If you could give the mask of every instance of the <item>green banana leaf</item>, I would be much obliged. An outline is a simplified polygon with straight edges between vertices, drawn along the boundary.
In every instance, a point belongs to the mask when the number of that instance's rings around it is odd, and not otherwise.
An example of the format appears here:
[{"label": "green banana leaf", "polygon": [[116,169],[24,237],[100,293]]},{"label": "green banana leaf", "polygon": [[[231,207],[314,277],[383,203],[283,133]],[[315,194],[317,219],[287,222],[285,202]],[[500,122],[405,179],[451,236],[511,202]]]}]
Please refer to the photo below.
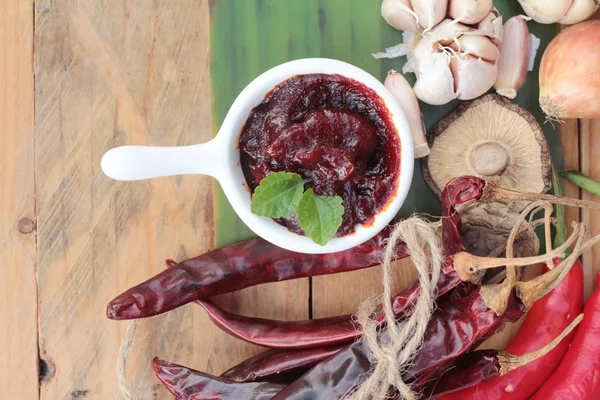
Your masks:
[{"label": "green banana leaf", "polygon": [[[390,69],[401,70],[406,58],[387,60],[375,60],[370,54],[401,42],[401,32],[389,26],[380,16],[380,0],[214,0],[210,2],[211,38],[211,80],[213,133],[217,132],[233,101],[246,85],[263,72],[279,64],[296,59],[310,57],[325,57],[349,62],[365,70],[382,81]],[[214,216],[216,246],[223,246],[255,235],[237,217],[220,188],[215,183]],[[557,25],[543,25],[529,21],[530,31],[542,40],[535,67],[515,101],[535,115],[540,123],[544,122],[544,116],[538,104],[538,68],[543,51],[558,31]],[[420,162],[416,162],[412,189],[399,215],[407,216],[416,211],[436,215],[440,213],[439,201],[421,177]],[[455,101],[443,106],[432,106],[421,103],[427,130],[455,108],[460,101]],[[549,124],[543,124],[544,132],[550,144],[554,163],[560,171],[564,165],[558,129]],[[506,19],[524,12],[515,0],[495,0],[494,4]],[[414,74],[407,74],[408,80],[414,84]]]}]

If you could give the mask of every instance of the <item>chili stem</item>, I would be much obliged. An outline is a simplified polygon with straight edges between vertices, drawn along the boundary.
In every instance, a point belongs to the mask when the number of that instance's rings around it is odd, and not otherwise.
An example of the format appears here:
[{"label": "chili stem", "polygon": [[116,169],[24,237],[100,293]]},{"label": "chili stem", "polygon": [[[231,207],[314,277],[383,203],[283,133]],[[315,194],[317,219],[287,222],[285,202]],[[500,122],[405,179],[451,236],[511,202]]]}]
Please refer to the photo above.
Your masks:
[{"label": "chili stem", "polygon": [[600,209],[600,203],[595,202],[545,194],[521,192],[513,189],[496,185],[492,183],[488,183],[486,192],[482,198],[483,201],[497,200],[500,201],[512,200],[521,201],[530,201],[545,200],[554,204],[598,210]]},{"label": "chili stem", "polygon": [[504,375],[509,372],[536,360],[544,356],[554,349],[566,336],[570,334],[573,330],[584,318],[584,314],[579,314],[560,335],[547,345],[536,351],[519,356],[513,355],[501,350],[497,356],[500,363],[500,375]]}]

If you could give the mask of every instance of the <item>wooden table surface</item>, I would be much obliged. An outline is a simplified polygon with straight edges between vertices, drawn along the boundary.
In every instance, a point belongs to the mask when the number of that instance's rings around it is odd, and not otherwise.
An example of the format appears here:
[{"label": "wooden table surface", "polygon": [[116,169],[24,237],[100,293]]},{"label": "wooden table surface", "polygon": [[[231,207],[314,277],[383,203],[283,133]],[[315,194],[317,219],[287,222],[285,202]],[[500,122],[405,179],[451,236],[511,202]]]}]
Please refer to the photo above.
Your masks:
[{"label": "wooden table surface", "polygon": [[[117,294],[163,269],[161,260],[168,256],[182,260],[213,248],[212,181],[204,177],[163,178],[146,182],[118,183],[107,179],[100,170],[100,158],[106,150],[121,144],[183,145],[202,142],[210,139],[208,2],[193,0],[36,0],[3,0],[0,5],[0,151],[3,170],[0,176],[0,352],[4,367],[0,379],[0,399],[121,399],[116,383],[116,366],[119,349],[129,323],[109,321],[104,315],[106,303]],[[140,322],[135,332],[135,342],[124,368],[135,399],[164,399],[170,397],[154,378],[149,364],[155,355],[216,374],[260,350],[229,337],[214,328],[200,307],[189,305],[168,314]],[[307,318],[311,299],[315,317],[351,311],[363,297],[380,289],[378,269],[314,279],[312,297],[306,280],[250,289],[234,296],[224,296],[220,301],[245,314],[286,319]],[[569,121],[562,125],[566,165],[600,179],[600,165],[594,157],[600,150],[600,121]],[[585,255],[586,293],[592,291],[592,276],[599,268],[600,248]],[[600,232],[600,218],[586,210],[570,210],[570,217],[584,220],[592,233]],[[398,287],[415,278],[407,264],[396,269]],[[569,196],[592,198],[569,186]],[[495,341],[496,346],[506,342],[511,329]]]}]

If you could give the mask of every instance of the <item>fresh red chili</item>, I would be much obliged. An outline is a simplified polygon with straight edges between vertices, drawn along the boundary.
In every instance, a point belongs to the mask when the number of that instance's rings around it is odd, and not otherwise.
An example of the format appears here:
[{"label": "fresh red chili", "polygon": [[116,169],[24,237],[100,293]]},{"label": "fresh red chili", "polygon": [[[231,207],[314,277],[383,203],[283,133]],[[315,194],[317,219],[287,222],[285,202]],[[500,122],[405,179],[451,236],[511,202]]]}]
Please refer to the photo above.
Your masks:
[{"label": "fresh red chili", "polygon": [[[584,311],[584,318],[576,332],[570,347],[557,369],[530,400],[563,400],[567,399],[584,400],[591,400],[598,399],[600,395],[600,288],[594,291],[585,304]],[[600,286],[600,273],[596,277],[597,284]]]},{"label": "fresh red chili", "polygon": [[220,377],[229,381],[238,382],[265,382],[284,383],[288,384],[299,377],[315,365],[338,352],[343,348],[342,347],[332,347],[302,350],[268,350],[250,358],[235,366],[223,373]]},{"label": "fresh red chili", "polygon": [[[379,264],[384,255],[385,241],[390,231],[386,229],[370,240],[352,249],[335,253],[307,255],[282,249],[260,238],[253,238],[232,245],[217,249],[200,256],[175,265],[144,282],[128,290],[111,301],[108,305],[106,313],[109,318],[117,320],[149,317],[166,312],[195,300],[233,291],[264,283],[349,271],[370,267]],[[408,255],[404,245],[397,246],[396,258],[402,258]],[[174,264],[169,259],[167,263]]]},{"label": "fresh red chili", "polygon": [[[199,301],[215,324],[229,334],[251,343],[269,348],[288,349],[315,348],[350,343],[362,334],[352,319],[352,315],[347,315],[318,319],[299,321],[284,321],[247,317],[224,311],[207,301]],[[451,254],[462,250],[462,240],[460,234],[460,217],[455,211],[455,206],[479,198],[483,193],[484,182],[480,178],[462,177],[454,180],[448,184],[442,193],[443,234],[445,250]],[[420,293],[420,285],[416,282],[393,298],[392,303],[394,312],[399,319],[404,317],[412,308]],[[438,284],[437,296],[443,296],[462,282],[452,267],[452,263],[450,259],[444,266]],[[381,314],[378,320],[383,323],[385,315]]]},{"label": "fresh red chili", "polygon": [[157,377],[168,390],[180,400],[231,400],[235,399],[254,400],[266,400],[271,398],[285,386],[281,384],[262,382],[254,382],[246,383],[232,382],[182,366],[155,358],[153,361],[153,368]]},{"label": "fresh red chili", "polygon": [[[481,355],[481,363],[476,368],[473,364],[473,358],[460,360],[454,368],[442,376],[442,380],[435,382],[432,392],[436,396],[463,387],[464,389],[439,397],[444,400],[482,400],[506,398],[513,400],[527,400],[543,384],[557,367],[569,347],[573,333],[546,355],[506,374],[495,378],[499,371],[495,354]],[[516,355],[522,355],[538,350],[558,336],[581,311],[583,299],[583,273],[581,265],[578,261],[561,283],[548,294],[535,303],[527,314],[518,332],[504,351]],[[459,362],[470,366],[468,370],[463,370]],[[562,261],[557,259],[553,261],[557,265]],[[475,386],[465,387],[470,384]]]}]

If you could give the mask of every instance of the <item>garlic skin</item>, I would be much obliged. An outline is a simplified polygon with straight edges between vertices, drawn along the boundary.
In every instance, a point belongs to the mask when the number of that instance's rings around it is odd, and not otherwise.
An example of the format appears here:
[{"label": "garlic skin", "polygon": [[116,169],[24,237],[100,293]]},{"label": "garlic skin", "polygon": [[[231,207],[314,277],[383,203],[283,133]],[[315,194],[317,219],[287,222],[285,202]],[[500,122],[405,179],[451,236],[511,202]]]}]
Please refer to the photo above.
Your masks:
[{"label": "garlic skin", "polygon": [[499,49],[500,55],[498,66],[498,75],[494,85],[497,93],[511,99],[515,98],[518,92],[525,82],[529,69],[531,45],[530,44],[530,34],[525,20],[520,17],[511,17],[504,25],[504,40]]},{"label": "garlic skin", "polygon": [[500,53],[498,48],[491,40],[484,36],[463,35],[455,42],[450,43],[449,47],[458,52],[460,52],[466,55],[471,55],[489,62],[494,62],[498,60]]},{"label": "garlic skin", "polygon": [[527,15],[537,22],[547,24],[558,22],[562,17],[566,15],[573,2],[572,0],[518,0]]},{"label": "garlic skin", "polygon": [[476,57],[469,55],[456,55],[451,58],[450,66],[454,80],[454,85],[456,88],[457,98],[461,100],[470,100],[480,96],[488,91],[493,85],[497,77],[498,69],[497,63],[490,63]]},{"label": "garlic skin", "polygon": [[449,11],[450,17],[465,24],[476,24],[480,22],[489,14],[493,7],[492,0],[450,0]]},{"label": "garlic skin", "polygon": [[486,17],[477,25],[478,29],[471,34],[483,35],[488,37],[492,39],[494,43],[498,46],[502,43],[503,39],[503,20],[502,16],[496,8],[494,7]]},{"label": "garlic skin", "polygon": [[412,8],[417,16],[418,22],[419,25],[426,30],[430,30],[443,20],[447,12],[448,0],[410,0]]},{"label": "garlic skin", "polygon": [[413,140],[415,158],[421,158],[427,156],[430,151],[425,135],[424,127],[418,101],[413,89],[403,75],[391,69],[388,73],[383,85],[390,91],[399,104],[407,120]]},{"label": "garlic skin", "polygon": [[562,24],[569,25],[575,24],[584,21],[588,19],[596,12],[599,7],[600,3],[597,2],[597,0],[573,0],[572,4],[567,12],[558,22]]},{"label": "garlic skin", "polygon": [[402,31],[417,32],[421,32],[422,28],[418,24],[416,15],[413,10],[409,0],[383,0],[381,7],[381,14],[382,16],[388,24],[397,29]]}]

